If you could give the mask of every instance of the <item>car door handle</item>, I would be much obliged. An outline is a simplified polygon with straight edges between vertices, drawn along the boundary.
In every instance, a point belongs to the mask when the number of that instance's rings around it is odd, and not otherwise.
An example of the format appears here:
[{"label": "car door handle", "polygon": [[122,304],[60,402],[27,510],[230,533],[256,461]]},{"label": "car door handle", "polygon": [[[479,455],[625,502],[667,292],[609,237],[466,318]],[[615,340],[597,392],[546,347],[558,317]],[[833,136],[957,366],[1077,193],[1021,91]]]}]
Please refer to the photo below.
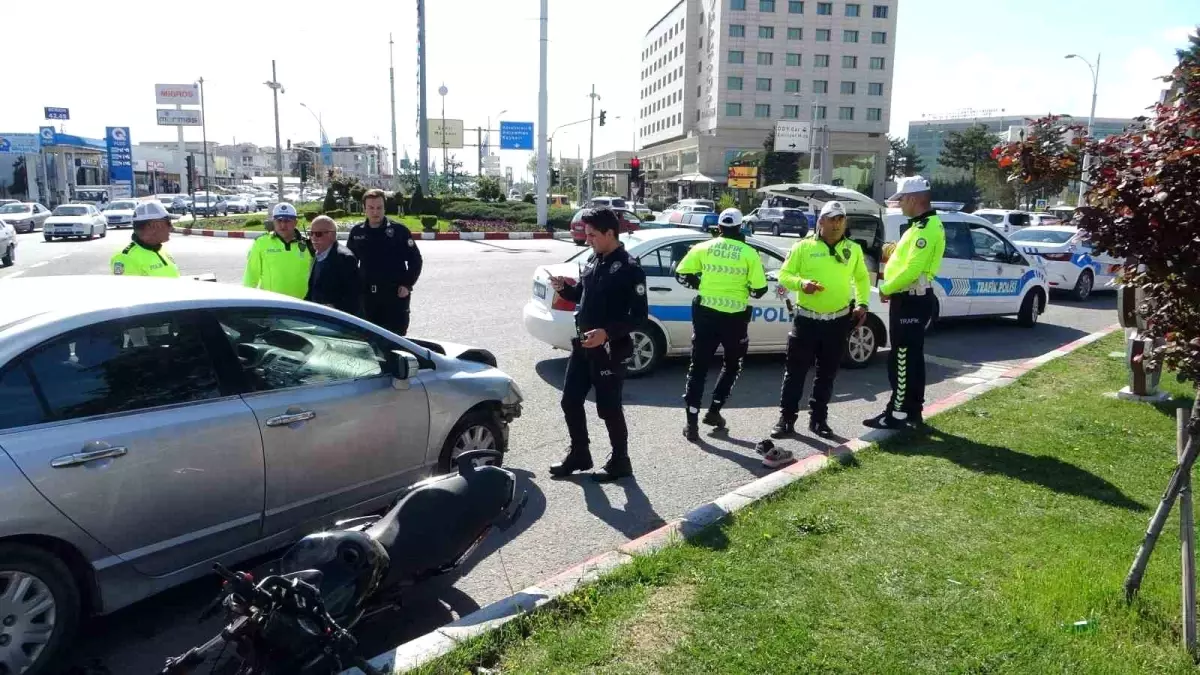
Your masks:
[{"label": "car door handle", "polygon": [[662,292],[670,292],[674,289],[667,287],[649,287],[649,290],[653,291]]},{"label": "car door handle", "polygon": [[295,423],[315,419],[315,412],[311,411],[303,411],[296,413],[290,413],[277,416],[270,418],[266,421],[267,426],[273,427],[282,426],[286,426]]},{"label": "car door handle", "polygon": [[128,448],[123,446],[116,446],[107,448],[70,454],[53,459],[51,463],[52,468],[67,468],[80,465],[99,460],[124,456],[128,452]]}]

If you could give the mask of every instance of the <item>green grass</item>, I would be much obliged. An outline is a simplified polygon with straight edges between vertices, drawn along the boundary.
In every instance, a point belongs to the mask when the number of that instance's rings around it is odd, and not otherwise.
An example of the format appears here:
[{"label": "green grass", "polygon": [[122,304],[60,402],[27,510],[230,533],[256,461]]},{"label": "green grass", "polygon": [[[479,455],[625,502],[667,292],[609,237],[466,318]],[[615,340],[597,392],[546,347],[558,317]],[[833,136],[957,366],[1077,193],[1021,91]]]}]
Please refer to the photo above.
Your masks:
[{"label": "green grass", "polygon": [[[518,619],[423,668],[421,673],[465,673],[480,665],[505,673],[1102,673],[1195,672],[1180,644],[1178,520],[1173,517],[1161,538],[1139,598],[1127,607],[1121,583],[1174,464],[1174,414],[1170,407],[1123,402],[1104,396],[1124,385],[1123,363],[1106,355],[1122,346],[1114,335],[932,420],[932,433],[895,438],[841,465],[800,481],[696,539],[638,559],[546,611]],[[1191,388],[1171,381],[1162,386],[1176,395],[1175,405],[1190,405]],[[1090,621],[1088,631],[1071,629],[1080,620]]]},{"label": "green grass", "polygon": [[[250,214],[239,214],[219,217],[197,218],[194,223],[177,224],[176,227],[219,230],[261,231],[264,229],[262,224],[250,226],[246,222],[254,218],[264,222],[270,216],[265,212]],[[361,214],[352,214],[335,219],[340,229],[348,229],[355,224],[362,222],[366,218]],[[403,216],[398,220],[414,232],[422,232],[419,216]],[[448,232],[452,229],[450,221],[438,219],[438,232]]]}]

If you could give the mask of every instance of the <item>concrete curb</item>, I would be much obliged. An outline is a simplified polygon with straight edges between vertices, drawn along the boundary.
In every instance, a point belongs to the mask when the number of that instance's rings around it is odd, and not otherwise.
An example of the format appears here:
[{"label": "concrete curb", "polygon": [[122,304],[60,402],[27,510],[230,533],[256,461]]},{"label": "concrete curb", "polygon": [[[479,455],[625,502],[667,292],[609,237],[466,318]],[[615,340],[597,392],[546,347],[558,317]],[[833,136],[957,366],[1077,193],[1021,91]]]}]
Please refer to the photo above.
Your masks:
[{"label": "concrete curb", "polygon": [[[522,240],[545,239],[570,240],[571,236],[569,232],[555,232],[552,237],[550,233],[543,232],[413,232],[413,238],[424,241],[461,240]],[[172,233],[184,236],[193,236],[240,239],[254,239],[266,235],[265,231],[218,230],[171,227]],[[339,231],[338,240],[346,240],[349,232]]]},{"label": "concrete curb", "polygon": [[[777,492],[788,485],[825,467],[832,461],[854,454],[894,434],[891,430],[874,430],[831,449],[827,454],[809,456],[734,490],[715,500],[699,506],[658,528],[612,550],[590,559],[508,597],[493,603],[454,622],[369,660],[371,665],[388,673],[403,672],[418,667],[447,654],[461,641],[482,635],[527,612],[534,611],[615,569],[633,560],[634,556],[649,554],[682,539],[689,539],[733,513]],[[990,390],[1010,385],[1029,371],[1095,342],[1120,329],[1115,324],[1008,369],[997,379],[975,385],[937,401],[924,409],[927,417],[955,408]],[[363,675],[355,668],[345,671],[342,675]]]}]

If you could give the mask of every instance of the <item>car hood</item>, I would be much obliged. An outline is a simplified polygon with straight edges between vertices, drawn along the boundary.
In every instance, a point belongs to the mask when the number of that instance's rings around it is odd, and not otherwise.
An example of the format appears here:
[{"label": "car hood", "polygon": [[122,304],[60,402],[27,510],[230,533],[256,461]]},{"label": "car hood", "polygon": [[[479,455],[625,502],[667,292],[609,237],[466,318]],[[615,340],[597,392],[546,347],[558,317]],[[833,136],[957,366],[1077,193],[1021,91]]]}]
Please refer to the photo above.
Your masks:
[{"label": "car hood", "polygon": [[470,363],[478,364],[485,367],[495,368],[499,365],[493,353],[485,349],[444,341],[409,337],[408,340],[448,358]]},{"label": "car hood", "polygon": [[91,222],[91,216],[51,216],[45,220],[46,224],[87,224]]}]

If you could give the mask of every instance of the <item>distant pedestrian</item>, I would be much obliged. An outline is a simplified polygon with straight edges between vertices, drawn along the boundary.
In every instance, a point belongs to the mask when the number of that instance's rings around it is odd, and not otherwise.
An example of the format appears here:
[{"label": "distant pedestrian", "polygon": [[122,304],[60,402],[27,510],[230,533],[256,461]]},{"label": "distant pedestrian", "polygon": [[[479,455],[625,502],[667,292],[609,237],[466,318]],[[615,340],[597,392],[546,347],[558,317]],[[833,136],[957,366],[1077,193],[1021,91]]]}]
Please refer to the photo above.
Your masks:
[{"label": "distant pedestrian", "polygon": [[367,220],[354,226],[349,232],[348,249],[358,258],[363,286],[364,319],[399,335],[406,335],[409,327],[411,295],[422,271],[423,259],[410,231],[404,225],[392,221],[385,216],[385,196],[382,190],[373,189],[366,192],[363,199]]},{"label": "distant pedestrian", "polygon": [[243,285],[253,288],[259,288],[302,299],[308,294],[309,277],[315,256],[311,242],[296,230],[298,217],[295,208],[290,203],[279,203],[272,208],[272,218],[275,225],[274,232],[256,238],[249,252]]},{"label": "distant pedestrian", "polygon": [[582,218],[593,255],[583,269],[579,283],[562,277],[552,277],[549,282],[564,300],[577,303],[575,318],[577,337],[572,340],[572,349],[567,366],[561,402],[570,438],[570,450],[564,459],[549,468],[553,476],[564,476],[593,468],[584,404],[590,390],[595,389],[597,414],[605,421],[613,452],[602,471],[594,475],[595,481],[606,482],[632,475],[628,444],[628,432],[622,404],[622,389],[626,367],[624,362],[632,355],[633,347],[630,332],[647,320],[646,276],[635,259],[628,254],[619,240],[620,220],[610,208],[586,210]]},{"label": "distant pedestrian", "polygon": [[[797,292],[793,323],[788,339],[786,363],[780,398],[780,416],[770,435],[775,439],[793,435],[808,370],[815,364],[816,370],[809,406],[810,412],[809,431],[823,438],[833,438],[834,434],[828,423],[828,408],[840,362],[844,354],[850,330],[866,320],[871,282],[861,247],[847,237],[846,212],[842,203],[835,201],[824,204],[818,219],[816,236],[804,239],[793,246],[779,274],[780,287]],[[780,451],[789,456],[782,458],[790,461],[790,451]]]},{"label": "distant pedestrian", "polygon": [[691,358],[684,392],[686,423],[682,434],[693,443],[699,439],[698,423],[708,368],[718,347],[723,348],[723,366],[714,390],[711,404],[703,420],[704,424],[720,429],[726,428],[726,422],[720,413],[741,371],[743,360],[749,347],[750,297],[762,298],[768,289],[760,254],[745,242],[741,229],[743,219],[740,210],[732,208],[723,211],[718,219],[720,237],[694,245],[677,265],[676,274],[678,282],[699,291],[691,306],[693,328]]},{"label": "distant pedestrian", "polygon": [[137,204],[134,212],[132,242],[115,254],[110,261],[111,270],[114,275],[163,277],[176,278],[180,276],[176,263],[163,246],[169,239],[171,231],[171,221],[168,213],[159,201],[145,201]]},{"label": "distant pedestrian", "polygon": [[925,329],[931,319],[935,300],[932,285],[940,268],[945,248],[944,227],[932,206],[930,182],[919,175],[902,179],[892,200],[898,200],[908,223],[885,266],[879,291],[881,299],[890,301],[889,328],[891,348],[888,361],[888,374],[892,390],[889,404],[884,412],[863,422],[867,427],[896,429],[923,424],[923,408],[926,378],[923,348]]},{"label": "distant pedestrian", "polygon": [[309,233],[315,253],[315,259],[310,275],[306,300],[332,307],[357,316],[362,316],[362,287],[357,260],[352,252],[337,242],[337,226],[332,218],[322,215],[315,218],[310,225]]}]

